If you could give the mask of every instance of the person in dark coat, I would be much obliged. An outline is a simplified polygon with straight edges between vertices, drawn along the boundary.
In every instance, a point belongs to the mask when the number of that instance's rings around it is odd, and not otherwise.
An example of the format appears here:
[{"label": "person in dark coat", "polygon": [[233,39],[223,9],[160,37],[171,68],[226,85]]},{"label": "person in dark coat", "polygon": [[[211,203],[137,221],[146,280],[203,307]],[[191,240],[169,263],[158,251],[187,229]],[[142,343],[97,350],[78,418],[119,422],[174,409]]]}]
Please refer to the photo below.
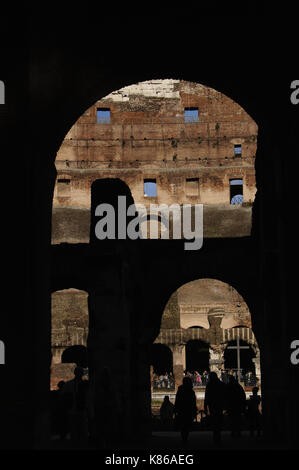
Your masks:
[{"label": "person in dark coat", "polygon": [[223,411],[225,407],[226,392],[226,388],[224,383],[220,380],[215,372],[211,372],[209,375],[209,379],[206,388],[205,392],[204,405],[204,410],[206,414],[210,416],[210,420],[213,433],[213,440],[216,445],[221,445],[221,431],[223,415]]},{"label": "person in dark coat", "polygon": [[257,436],[260,437],[261,431],[261,419],[262,417],[259,409],[261,401],[261,397],[258,394],[258,387],[253,387],[252,391],[252,395],[250,395],[249,400],[247,406],[247,410],[249,422],[250,434],[251,437],[255,437],[254,436],[255,431],[257,431]]},{"label": "person in dark coat", "polygon": [[179,386],[176,395],[174,409],[175,417],[177,425],[180,430],[182,438],[183,443],[186,443],[193,423],[197,415],[196,396],[192,386],[192,381],[190,377],[183,377],[183,384]]},{"label": "person in dark coat", "polygon": [[169,425],[172,423],[174,412],[174,405],[171,403],[168,395],[167,394],[164,398],[164,400],[160,408],[160,414],[161,422],[164,424]]},{"label": "person in dark coat", "polygon": [[67,402],[71,399],[71,407],[69,410],[69,421],[71,441],[74,447],[83,447],[87,444],[88,434],[87,409],[87,401],[88,381],[83,380],[84,371],[82,367],[77,366],[74,370],[74,379],[65,383],[63,387],[62,392]]},{"label": "person in dark coat", "polygon": [[66,396],[64,395],[63,390],[65,383],[64,381],[60,381],[57,385],[58,389],[54,391],[56,395],[56,400],[55,415],[54,417],[56,425],[55,429],[59,435],[61,440],[65,440],[69,429],[68,428],[68,406],[69,404]]},{"label": "person in dark coat", "polygon": [[227,385],[227,410],[230,418],[231,434],[232,437],[241,437],[241,425],[242,415],[246,409],[246,396],[245,392],[243,388],[233,376],[229,376],[229,381]]}]

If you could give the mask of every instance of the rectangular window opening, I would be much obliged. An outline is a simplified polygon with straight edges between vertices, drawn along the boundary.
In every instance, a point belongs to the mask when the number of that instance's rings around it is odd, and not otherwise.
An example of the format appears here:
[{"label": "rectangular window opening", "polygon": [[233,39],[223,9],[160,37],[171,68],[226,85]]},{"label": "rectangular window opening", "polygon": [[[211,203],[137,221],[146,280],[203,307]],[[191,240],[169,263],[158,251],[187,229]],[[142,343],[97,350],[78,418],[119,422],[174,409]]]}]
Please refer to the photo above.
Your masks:
[{"label": "rectangular window opening", "polygon": [[144,179],[144,197],[156,197],[157,195],[157,186],[156,179]]},{"label": "rectangular window opening", "polygon": [[97,108],[97,123],[104,124],[109,124],[110,122],[111,115],[110,110],[110,108]]},{"label": "rectangular window opening", "polygon": [[185,122],[198,122],[198,118],[199,116],[198,111],[198,107],[185,107],[184,110],[184,114]]},{"label": "rectangular window opening", "polygon": [[61,183],[66,184],[70,184],[70,179],[59,179],[56,181],[60,184]]},{"label": "rectangular window opening", "polygon": [[239,179],[235,178],[236,179],[230,179],[230,204],[242,204],[243,200],[243,180],[244,179],[240,178]]},{"label": "rectangular window opening", "polygon": [[242,145],[241,145],[237,144],[239,145],[234,145],[234,156],[237,157],[241,157],[242,153]]},{"label": "rectangular window opening", "polygon": [[60,197],[70,197],[71,193],[71,180],[67,178],[61,178],[57,179],[57,195]]},{"label": "rectangular window opening", "polygon": [[187,178],[186,181],[186,195],[189,196],[198,196],[199,194],[199,178]]}]

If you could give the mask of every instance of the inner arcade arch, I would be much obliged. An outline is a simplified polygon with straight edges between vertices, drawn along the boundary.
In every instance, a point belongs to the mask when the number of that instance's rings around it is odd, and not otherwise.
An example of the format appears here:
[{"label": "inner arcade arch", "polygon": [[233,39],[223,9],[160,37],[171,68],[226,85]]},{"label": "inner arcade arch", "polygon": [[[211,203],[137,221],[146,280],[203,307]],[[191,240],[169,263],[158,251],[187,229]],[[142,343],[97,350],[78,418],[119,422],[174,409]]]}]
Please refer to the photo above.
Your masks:
[{"label": "inner arcade arch", "polygon": [[170,348],[163,344],[156,343],[152,345],[150,355],[150,362],[153,368],[153,373],[157,375],[163,375],[166,373],[168,374],[173,372],[173,364],[172,353]]},{"label": "inner arcade arch", "polygon": [[[173,352],[173,367],[176,388],[182,383],[184,373],[197,371],[201,373],[211,371],[215,371],[220,379],[223,371],[235,364],[233,357],[237,358],[237,350],[231,348],[237,340],[242,350],[243,344],[248,346],[250,352],[242,353],[241,365],[246,369],[245,373],[251,371],[256,373],[256,380],[250,382],[251,386],[256,385],[261,386],[260,351],[257,340],[253,332],[252,316],[247,304],[239,292],[227,283],[211,278],[203,278],[191,281],[182,285],[172,293],[163,311],[159,333],[155,341],[169,346]],[[244,381],[242,376],[242,384],[247,386]]]},{"label": "inner arcade arch", "polygon": [[[19,130],[24,137],[25,147],[21,154],[17,146],[9,145],[7,161],[22,165],[27,176],[26,187],[31,211],[23,211],[26,230],[26,257],[23,252],[24,240],[19,254],[24,263],[26,273],[19,285],[22,310],[27,314],[19,317],[19,333],[17,333],[15,315],[4,315],[2,331],[8,330],[4,342],[10,345],[10,363],[16,367],[1,369],[3,376],[2,400],[3,446],[44,448],[48,439],[44,431],[48,406],[47,394],[50,364],[50,314],[49,289],[51,268],[53,284],[64,287],[58,254],[73,267],[83,266],[82,262],[73,263],[74,250],[60,247],[49,249],[51,226],[52,195],[56,177],[54,161],[57,150],[68,131],[82,113],[92,105],[99,96],[104,96],[128,84],[152,78],[151,70],[159,70],[159,78],[181,77],[182,69],[189,81],[203,83],[225,93],[246,109],[259,125],[259,140],[256,164],[258,193],[255,201],[252,239],[253,245],[258,242],[258,266],[250,266],[252,276],[248,275],[248,295],[252,302],[251,308],[256,334],[263,352],[262,356],[265,404],[264,410],[265,428],[269,438],[287,442],[289,446],[296,444],[298,437],[297,389],[293,386],[299,371],[289,363],[289,345],[298,326],[298,318],[291,315],[297,291],[291,274],[287,272],[287,259],[293,259],[293,248],[284,219],[277,207],[285,198],[285,191],[293,169],[284,153],[293,154],[297,144],[297,127],[292,119],[296,110],[289,102],[288,87],[279,83],[277,71],[278,56],[282,47],[264,48],[265,35],[275,41],[275,32],[271,22],[265,22],[263,17],[255,18],[255,34],[252,36],[252,20],[242,22],[244,57],[254,57],[255,68],[250,60],[239,60],[237,74],[235,55],[226,53],[235,49],[236,18],[213,16],[198,29],[198,15],[189,29],[190,36],[173,35],[174,26],[169,20],[149,38],[143,16],[138,23],[134,18],[113,18],[115,30],[122,31],[123,50],[130,50],[130,54],[120,54],[115,61],[115,52],[108,40],[98,55],[98,17],[82,17],[81,10],[79,16],[72,15],[72,21],[55,19],[56,40],[48,40],[43,22],[32,20],[32,39],[25,50],[30,52],[27,63],[22,56],[18,65],[18,76],[23,76],[23,83],[15,93],[10,84],[6,83],[10,98],[8,118],[13,120],[7,131],[11,143],[15,140],[15,122],[19,122],[19,102],[30,103],[26,108],[26,120]],[[157,297],[156,306],[163,308],[172,292],[182,283],[189,281],[183,261],[171,262],[158,247],[149,248],[149,256],[158,254],[155,263],[145,262],[150,272],[144,281],[148,289],[148,279],[157,276],[157,267],[164,262],[170,270],[182,270],[177,279],[172,278],[163,291],[158,287],[167,270],[162,270],[156,285],[151,285]],[[246,298],[247,286],[225,267],[218,266],[218,277],[236,287]],[[231,253],[238,252],[240,261],[245,253],[250,252],[250,243],[244,240],[228,247]],[[200,264],[201,260],[196,258],[197,268],[192,271],[195,280],[200,275],[212,277],[213,272]],[[26,384],[28,376],[32,376],[32,388],[23,387],[21,401],[18,393],[12,393],[7,384],[16,392],[21,384]],[[80,41],[73,49],[69,39],[73,34],[74,29],[81,32]],[[155,332],[142,333],[143,339],[153,336],[159,331],[159,320],[154,318]],[[206,44],[199,62],[195,60],[197,44]],[[19,363],[20,352],[26,351],[28,360],[20,370]],[[133,49],[137,36],[147,53],[140,55],[139,48]],[[289,83],[288,67],[282,67],[285,85]],[[214,41],[207,41],[212,20]],[[284,120],[277,119],[277,109],[283,109]],[[135,295],[138,306],[142,305],[142,295]],[[275,385],[276,376],[281,377],[281,387]],[[218,55],[215,61],[214,44],[218,46]],[[111,34],[111,22],[106,25],[107,33]],[[169,36],[173,40],[173,47],[169,49]],[[181,20],[175,20],[176,25],[182,27]],[[217,264],[217,255],[211,260]],[[256,254],[257,244],[251,253]],[[222,244],[222,254],[227,249]]]},{"label": "inner arcade arch", "polygon": [[[248,343],[248,342],[241,339],[239,343],[241,347],[240,350],[240,366],[243,374],[251,373],[255,375],[255,365],[253,361],[256,357],[256,355],[252,347]],[[238,366],[237,355],[237,340],[233,340],[228,342],[224,354],[224,369],[230,370],[228,369],[237,370]]]},{"label": "inner arcade arch", "polygon": [[[218,271],[219,263],[218,250],[224,252],[223,247],[229,247],[230,241],[226,240],[225,242],[219,240],[215,243],[209,243],[209,251],[213,253],[212,256],[213,269],[208,262],[203,262],[204,268],[201,274],[204,276],[214,276],[216,271],[221,273],[220,278],[227,280],[240,288],[244,292],[244,296],[248,296],[248,304],[252,303],[252,311],[258,311],[260,307],[257,298],[258,287],[253,279],[250,278],[250,273],[254,272],[254,247],[250,241],[245,239],[236,243],[231,244],[231,254],[233,251],[236,255],[236,261],[238,258],[239,245],[243,254],[244,246],[248,245],[245,251],[248,256],[248,264],[244,263],[247,267],[248,271],[245,275],[244,271],[236,276],[228,265],[231,260],[227,259],[227,264],[224,268],[222,265]],[[182,257],[178,256],[175,263],[176,267],[180,266],[180,281],[172,277],[168,285],[163,286],[164,292],[162,293],[160,286],[155,285],[156,292],[160,290],[157,301],[163,303],[163,299],[167,294],[167,290],[171,290],[176,283],[182,282],[182,279],[189,280],[198,276],[198,269],[191,265],[197,261],[195,255],[192,263],[187,256]],[[155,268],[151,266],[153,261],[157,261],[157,256],[161,257],[162,252],[154,245],[147,247],[147,253],[150,254],[150,261],[146,263],[148,272],[155,272]],[[150,337],[154,337],[158,327],[159,321],[157,316],[147,334],[140,333],[141,341],[145,341]],[[180,245],[179,243],[173,246],[175,253]],[[201,261],[205,259],[205,254],[201,252]],[[171,267],[172,261],[167,260],[168,268]],[[147,312],[148,308],[144,308],[145,316],[148,316]],[[253,316],[253,321],[257,321],[257,317]],[[156,302],[149,302],[152,305]]]},{"label": "inner arcade arch", "polygon": [[198,372],[202,375],[204,371],[208,372],[210,367],[209,362],[210,357],[209,350],[209,345],[201,340],[196,340],[190,339],[186,344],[186,371],[193,373]]}]

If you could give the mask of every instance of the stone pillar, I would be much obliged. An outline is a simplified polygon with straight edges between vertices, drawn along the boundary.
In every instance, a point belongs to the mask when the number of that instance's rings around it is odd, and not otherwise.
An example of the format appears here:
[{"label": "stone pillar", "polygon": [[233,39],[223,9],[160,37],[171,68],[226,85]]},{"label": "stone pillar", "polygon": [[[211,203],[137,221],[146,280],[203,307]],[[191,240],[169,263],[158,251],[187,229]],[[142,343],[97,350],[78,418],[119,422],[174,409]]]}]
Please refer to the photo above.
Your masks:
[{"label": "stone pillar", "polygon": [[256,357],[252,359],[253,362],[255,366],[255,373],[258,380],[258,384],[262,383],[261,382],[261,377],[260,360],[260,352],[258,348],[256,351]]},{"label": "stone pillar", "polygon": [[175,390],[177,391],[178,386],[182,384],[184,373],[185,367],[186,369],[185,354],[185,344],[179,344],[177,345],[171,345],[169,346],[173,354],[173,371],[175,378]]},{"label": "stone pillar", "polygon": [[220,378],[220,372],[221,368],[224,368],[224,353],[223,349],[218,346],[214,345],[210,345],[212,346],[209,348],[210,356],[209,363],[210,371],[212,372],[216,372],[219,378]]},{"label": "stone pillar", "polygon": [[[113,442],[130,436],[134,425],[131,414],[131,345],[130,312],[128,312],[124,288],[123,264],[120,256],[107,256],[98,260],[98,266],[105,269],[99,268],[94,274],[95,280],[93,289],[89,296],[89,334],[87,343],[88,347],[90,380],[94,389],[94,408],[96,428],[96,434],[99,447],[106,447],[113,444]],[[114,413],[107,424],[107,401]]]},{"label": "stone pillar", "polygon": [[51,348],[52,356],[52,365],[55,364],[60,364],[61,362],[62,354],[66,347],[66,346],[62,347],[53,347]]},{"label": "stone pillar", "polygon": [[151,364],[150,369],[150,375],[151,391],[151,395],[153,392],[153,367]]}]

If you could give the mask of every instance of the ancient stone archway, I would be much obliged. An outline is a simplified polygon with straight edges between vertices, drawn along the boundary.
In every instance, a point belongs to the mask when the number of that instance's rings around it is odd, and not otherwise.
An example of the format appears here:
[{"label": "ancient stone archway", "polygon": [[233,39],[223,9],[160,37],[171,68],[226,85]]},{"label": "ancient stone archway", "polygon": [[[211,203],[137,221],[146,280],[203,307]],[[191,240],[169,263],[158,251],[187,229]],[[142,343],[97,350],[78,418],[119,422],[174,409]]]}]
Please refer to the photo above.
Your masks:
[{"label": "ancient stone archway", "polygon": [[[42,391],[47,390],[49,369],[49,328],[50,309],[48,292],[50,255],[48,248],[50,233],[51,207],[51,194],[55,179],[53,161],[58,148],[67,132],[82,112],[94,103],[98,96],[104,96],[127,83],[135,83],[148,78],[149,63],[143,70],[138,62],[138,70],[132,68],[129,78],[110,72],[107,65],[107,73],[103,79],[102,69],[94,61],[94,55],[89,48],[84,49],[84,59],[77,50],[74,54],[70,51],[64,56],[63,49],[53,46],[50,54],[43,54],[42,61],[32,57],[36,79],[31,85],[31,92],[35,99],[27,117],[29,123],[34,123],[34,132],[28,133],[29,143],[27,157],[36,171],[31,175],[32,183],[27,186],[35,189],[33,194],[42,195],[33,207],[32,220],[42,222],[28,234],[28,250],[35,256],[34,273],[30,279],[34,279],[35,287],[26,286],[29,308],[35,328],[27,327],[26,343],[37,344],[27,353],[31,355],[30,370],[33,364],[39,380],[30,396],[26,398],[33,417],[39,417],[31,422],[42,421],[46,402]],[[263,189],[256,199],[253,233],[267,241],[260,248],[259,256],[261,269],[257,292],[261,296],[263,307],[259,307],[254,318],[257,335],[261,336],[266,324],[267,334],[263,347],[265,368],[268,375],[267,388],[270,410],[265,417],[271,424],[271,408],[276,409],[281,401],[285,403],[286,389],[278,390],[270,387],[272,374],[270,364],[274,361],[278,369],[288,375],[287,363],[282,361],[280,351],[276,351],[277,335],[282,339],[282,347],[286,349],[294,328],[289,326],[287,310],[280,277],[275,277],[275,272],[281,272],[281,252],[276,246],[282,247],[283,233],[276,237],[282,223],[276,216],[275,209],[270,206],[282,192],[282,184],[279,180],[277,185],[267,185],[266,181],[275,180],[275,175],[281,174],[278,167],[281,149],[285,149],[285,135],[289,135],[287,119],[280,130],[265,103],[264,91],[271,81],[259,74],[259,85],[256,81],[256,100],[249,92],[253,87],[252,78],[247,80],[245,73],[241,82],[239,77],[222,77],[212,68],[207,67],[204,80],[200,75],[207,61],[203,60],[200,71],[194,67],[194,61],[190,61],[189,67],[183,68],[190,79],[195,82],[199,81],[222,91],[245,107],[259,124],[260,134],[258,157],[256,162],[258,186]],[[178,286],[173,276],[163,291],[157,285],[152,286],[158,298],[155,302],[160,306]],[[63,253],[63,261],[68,260],[72,266],[71,248],[68,253],[59,246],[52,250],[54,284],[59,285],[57,253]],[[170,269],[182,270],[179,283],[188,281],[187,270],[191,264],[188,260],[175,262],[166,257],[164,261]],[[46,114],[44,100],[38,99],[45,82],[39,83],[39,77],[46,77],[49,105]],[[242,243],[229,246],[232,252],[243,254],[248,248],[247,239]],[[179,59],[170,64],[175,76],[180,76],[182,67]],[[211,275],[212,268],[202,273],[196,258],[197,268],[191,268],[195,280],[198,274]],[[168,78],[169,72],[166,65],[161,67],[161,77]],[[78,63],[84,63],[84,67],[79,67],[75,81],[71,79]],[[275,312],[279,323],[271,329],[271,319]],[[158,259],[154,259],[156,265],[151,268],[151,263],[147,263],[152,273],[157,273]],[[231,280],[231,284],[238,287],[237,273]],[[148,333],[154,336],[159,327],[159,320],[155,320],[156,331]],[[32,405],[37,400],[40,405],[37,413]],[[44,135],[43,141],[35,139],[35,135]],[[216,254],[213,260],[216,271],[218,267]],[[280,429],[292,429],[286,422]],[[246,282],[239,292],[246,293]],[[252,269],[250,277],[256,277],[256,270]],[[87,87],[82,86],[86,79],[91,84]],[[227,245],[223,244],[221,250],[224,254]],[[13,377],[9,376],[8,383],[14,383]],[[165,278],[165,271],[161,270],[161,279]],[[53,57],[58,65],[52,68]],[[163,65],[168,55],[163,53]],[[56,80],[57,68],[61,79]],[[25,348],[25,340],[18,339]],[[157,247],[150,253],[158,253]],[[270,253],[265,254],[266,245]],[[57,117],[57,109],[62,110]],[[229,277],[220,279],[230,281]],[[104,63],[109,62],[108,55]],[[158,255],[162,260],[162,251]],[[44,316],[40,315],[41,311],[45,312]],[[287,414],[285,409],[281,415]],[[247,296],[253,299],[253,294]]]},{"label": "ancient stone archway", "polygon": [[[228,345],[237,338],[241,343],[246,341],[253,347],[256,364],[255,368],[260,382],[260,355],[255,336],[252,329],[251,314],[247,305],[242,296],[230,285],[215,279],[199,279],[185,284],[175,291],[171,296],[163,312],[160,332],[155,341],[160,343],[167,344],[174,352],[174,366],[176,386],[181,383],[184,371],[188,369],[186,356],[186,347],[187,343],[209,344],[204,368],[216,372],[220,378],[221,372],[225,367],[225,352]],[[200,328],[190,328],[190,325],[195,325]],[[188,365],[191,366],[192,361],[189,361]]]}]

